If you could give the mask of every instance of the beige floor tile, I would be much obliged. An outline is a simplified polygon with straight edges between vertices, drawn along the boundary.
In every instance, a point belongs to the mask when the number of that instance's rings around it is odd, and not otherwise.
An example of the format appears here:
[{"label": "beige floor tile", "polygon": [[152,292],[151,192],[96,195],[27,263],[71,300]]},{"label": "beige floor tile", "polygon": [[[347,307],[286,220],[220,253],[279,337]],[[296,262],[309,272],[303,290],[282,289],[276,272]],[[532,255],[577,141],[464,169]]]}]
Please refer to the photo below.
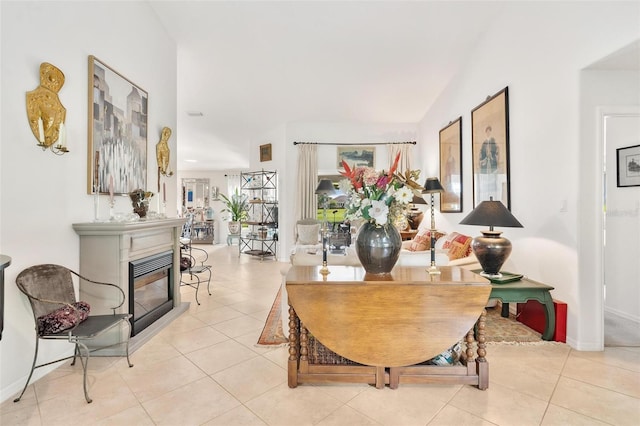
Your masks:
[{"label": "beige floor tile", "polygon": [[261,355],[274,350],[279,346],[275,345],[258,345],[257,343],[262,332],[262,328],[251,332],[234,338],[236,342],[240,343],[251,350]]},{"label": "beige floor tile", "polygon": [[365,391],[370,389],[372,385],[361,383],[339,383],[335,384],[315,384],[311,385],[319,388],[329,395],[345,404],[354,399],[358,395]]},{"label": "beige floor tile", "polygon": [[210,346],[206,348],[192,352],[185,356],[190,360],[207,374],[210,375],[260,355],[245,346],[233,340],[229,340]]},{"label": "beige floor tile", "polygon": [[491,384],[489,389],[482,391],[470,386],[464,386],[451,401],[450,405],[498,425],[516,425],[521,426],[538,425],[542,419],[547,405],[545,401],[532,397],[497,384]]},{"label": "beige floor tile", "polygon": [[133,368],[119,372],[140,402],[155,398],[164,394],[201,378],[206,374],[203,371],[186,358],[181,357],[151,364],[143,364],[137,365]]},{"label": "beige floor tile", "polygon": [[592,418],[588,417],[565,408],[550,404],[542,421],[541,426],[554,426],[561,425],[584,426],[603,426],[608,424]]},{"label": "beige floor tile", "polygon": [[169,342],[172,340],[166,340],[159,336],[155,336],[147,342],[141,347],[130,355],[130,359],[134,366],[137,364],[151,364],[180,356],[182,354]]},{"label": "beige floor tile", "polygon": [[451,405],[447,405],[436,415],[434,419],[427,424],[429,426],[453,426],[451,425],[460,426],[492,426],[492,423],[470,413],[452,406]]},{"label": "beige floor tile", "polygon": [[577,357],[617,367],[636,372],[640,372],[640,348],[623,348],[605,347],[604,351],[572,351],[571,356]]},{"label": "beige floor tile", "polygon": [[637,425],[640,417],[640,404],[638,399],[586,383],[568,378],[561,378],[552,398],[551,403],[586,416],[619,426],[628,425]]},{"label": "beige floor tile", "polygon": [[207,326],[206,323],[193,316],[183,312],[183,314],[168,325],[168,326],[158,333],[158,337],[159,336],[165,339],[169,339],[173,336],[182,333]]},{"label": "beige floor tile", "polygon": [[[550,399],[560,376],[561,366],[553,369],[558,370],[557,373],[553,373],[544,368],[539,368],[527,362],[520,359],[506,359],[499,362],[490,362],[490,387],[495,384],[548,402]],[[526,364],[526,368],[522,367]]]},{"label": "beige floor tile", "polygon": [[225,306],[221,306],[216,308],[196,313],[194,316],[204,322],[208,325],[211,325],[237,318],[245,315],[234,308]]},{"label": "beige floor tile", "polygon": [[[11,412],[11,411],[24,409],[25,407],[29,407],[37,410],[37,406],[38,402],[36,398],[35,391],[34,383],[30,383],[25,392],[19,401],[15,403],[13,402],[15,398],[17,398],[22,391],[22,387],[20,390],[0,404],[0,415]],[[43,378],[43,380],[48,380],[48,375]],[[24,387],[24,382],[19,383]],[[0,426],[2,423],[0,421]]]},{"label": "beige floor tile", "polygon": [[224,341],[229,339],[229,337],[210,327],[202,327],[174,336],[171,342],[174,347],[179,351],[184,354],[210,346]]},{"label": "beige floor tile", "polygon": [[288,363],[289,351],[288,353],[289,348],[288,344],[284,344],[286,345],[282,345],[274,347],[273,350],[263,354],[264,357],[275,363],[281,367],[286,370],[288,369]]},{"label": "beige floor tile", "polygon": [[266,426],[266,423],[264,422],[244,406],[241,405],[203,424],[203,426]]},{"label": "beige floor tile", "polygon": [[388,388],[378,389],[371,387],[360,393],[346,404],[383,425],[425,425],[446,405],[448,400],[457,392],[460,386],[436,385],[401,385],[398,389],[392,390]]},{"label": "beige floor tile", "polygon": [[572,356],[563,371],[563,377],[571,378],[594,385],[598,386],[636,398],[640,398],[640,372],[631,371],[606,364],[599,363],[586,359],[575,356]]},{"label": "beige floor tile", "polygon": [[119,426],[124,425],[147,426],[154,426],[154,423],[149,415],[141,405],[137,404],[135,406],[108,417],[97,422],[95,426]]},{"label": "beige floor tile", "polygon": [[321,426],[341,426],[345,425],[354,426],[370,426],[381,425],[377,422],[363,414],[347,406],[342,406],[322,420],[316,425]]},{"label": "beige floor tile", "polygon": [[[38,408],[36,404],[22,404],[22,401],[13,404],[13,398],[9,399],[11,400],[5,401],[0,409],[0,425],[25,426],[39,426],[43,424]],[[7,402],[9,402],[14,405],[7,409]]]},{"label": "beige floor tile", "polygon": [[156,425],[199,425],[217,417],[241,404],[210,377],[205,377],[164,394],[155,399],[144,402],[143,405]]},{"label": "beige floor tile", "polygon": [[287,381],[286,371],[275,364],[262,357],[257,357],[232,366],[211,376],[236,398],[243,403],[260,395],[268,390],[277,386]]},{"label": "beige floor tile", "polygon": [[[264,300],[249,300],[230,305],[230,307],[248,315],[258,312],[262,312],[270,309],[272,305],[272,301]],[[262,318],[263,321],[266,317],[266,316]]]},{"label": "beige floor tile", "polygon": [[245,404],[249,409],[271,426],[297,426],[314,425],[339,408],[342,404],[321,390],[312,386],[300,386],[291,390],[285,383],[266,392]]},{"label": "beige floor tile", "polygon": [[225,321],[212,325],[212,327],[230,337],[235,337],[243,335],[256,330],[261,330],[264,326],[264,322],[246,315],[240,317]]}]

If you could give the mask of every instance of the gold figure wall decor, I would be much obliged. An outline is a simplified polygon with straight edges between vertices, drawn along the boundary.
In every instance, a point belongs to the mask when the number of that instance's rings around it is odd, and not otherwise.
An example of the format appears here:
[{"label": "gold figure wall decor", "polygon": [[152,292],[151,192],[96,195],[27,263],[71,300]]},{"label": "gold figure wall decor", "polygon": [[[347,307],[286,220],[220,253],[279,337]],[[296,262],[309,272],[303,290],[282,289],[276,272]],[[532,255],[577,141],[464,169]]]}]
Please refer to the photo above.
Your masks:
[{"label": "gold figure wall decor", "polygon": [[169,127],[163,127],[161,134],[161,138],[156,147],[156,154],[159,172],[159,174],[163,175],[168,177],[173,175],[173,172],[169,170],[170,164],[170,151],[168,143],[169,138],[171,137],[172,131]]},{"label": "gold figure wall decor", "polygon": [[[40,86],[26,94],[27,115],[32,132],[38,141],[37,145],[45,149],[49,148],[55,153],[60,155],[68,152],[66,145],[66,131],[64,123],[66,118],[66,110],[59,99],[58,93],[66,80],[62,71],[50,63],[45,62],[40,65]],[[57,140],[58,144],[54,145]]]}]

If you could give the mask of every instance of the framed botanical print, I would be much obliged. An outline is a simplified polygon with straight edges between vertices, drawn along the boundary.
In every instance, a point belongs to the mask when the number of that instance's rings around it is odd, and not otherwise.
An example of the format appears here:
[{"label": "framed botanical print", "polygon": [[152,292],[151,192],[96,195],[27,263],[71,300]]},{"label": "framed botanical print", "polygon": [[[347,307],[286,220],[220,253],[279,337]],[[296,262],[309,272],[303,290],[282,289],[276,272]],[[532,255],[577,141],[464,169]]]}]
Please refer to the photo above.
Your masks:
[{"label": "framed botanical print", "polygon": [[89,55],[89,100],[88,135],[87,188],[89,195],[96,192],[101,193],[127,194],[136,189],[147,190],[147,135],[148,93],[95,57]]},{"label": "framed botanical print", "polygon": [[506,87],[494,95],[489,97],[482,103],[472,110],[471,116],[472,124],[472,149],[473,159],[472,163],[473,173],[474,208],[482,201],[493,199],[502,202],[510,211],[510,175],[509,152],[509,126],[508,103],[508,88]]},{"label": "framed botanical print", "polygon": [[462,201],[463,190],[462,159],[462,117],[457,118],[439,131],[440,172],[440,181],[444,189],[440,196],[440,211],[444,213],[457,212],[463,212]]},{"label": "framed botanical print", "polygon": [[617,149],[616,150],[617,174],[617,187],[621,187],[640,186],[640,145],[636,145]]}]

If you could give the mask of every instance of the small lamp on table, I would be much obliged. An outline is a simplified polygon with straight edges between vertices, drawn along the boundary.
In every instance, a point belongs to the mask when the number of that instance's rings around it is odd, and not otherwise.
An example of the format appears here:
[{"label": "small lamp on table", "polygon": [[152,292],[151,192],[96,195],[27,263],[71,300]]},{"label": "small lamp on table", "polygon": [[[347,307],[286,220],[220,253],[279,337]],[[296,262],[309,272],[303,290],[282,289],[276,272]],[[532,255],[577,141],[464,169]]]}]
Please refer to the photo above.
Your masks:
[{"label": "small lamp on table", "polygon": [[441,273],[436,266],[435,261],[435,242],[436,238],[435,217],[435,208],[434,197],[436,193],[440,193],[445,191],[437,177],[431,177],[426,180],[422,194],[427,193],[431,195],[430,199],[431,219],[430,239],[431,245],[431,262],[430,267],[426,270],[432,275]]},{"label": "small lamp on table", "polygon": [[329,273],[327,266],[327,207],[328,201],[335,193],[335,189],[332,182],[327,179],[321,179],[315,191],[315,194],[320,195],[323,211],[323,218],[321,230],[322,238],[323,261],[322,268],[319,272],[324,275]]}]

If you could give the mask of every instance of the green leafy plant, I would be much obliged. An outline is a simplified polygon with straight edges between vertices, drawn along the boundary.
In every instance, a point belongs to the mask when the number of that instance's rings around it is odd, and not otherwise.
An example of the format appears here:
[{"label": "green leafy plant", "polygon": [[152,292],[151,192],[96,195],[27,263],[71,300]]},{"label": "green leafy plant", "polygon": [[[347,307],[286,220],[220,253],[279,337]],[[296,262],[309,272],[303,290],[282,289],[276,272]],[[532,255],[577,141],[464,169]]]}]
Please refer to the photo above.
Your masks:
[{"label": "green leafy plant", "polygon": [[230,220],[234,222],[246,220],[248,216],[248,203],[246,194],[240,194],[237,188],[234,194],[229,197],[225,196],[224,194],[220,194],[220,197],[224,200],[225,208],[220,212],[228,212],[230,215]]}]

